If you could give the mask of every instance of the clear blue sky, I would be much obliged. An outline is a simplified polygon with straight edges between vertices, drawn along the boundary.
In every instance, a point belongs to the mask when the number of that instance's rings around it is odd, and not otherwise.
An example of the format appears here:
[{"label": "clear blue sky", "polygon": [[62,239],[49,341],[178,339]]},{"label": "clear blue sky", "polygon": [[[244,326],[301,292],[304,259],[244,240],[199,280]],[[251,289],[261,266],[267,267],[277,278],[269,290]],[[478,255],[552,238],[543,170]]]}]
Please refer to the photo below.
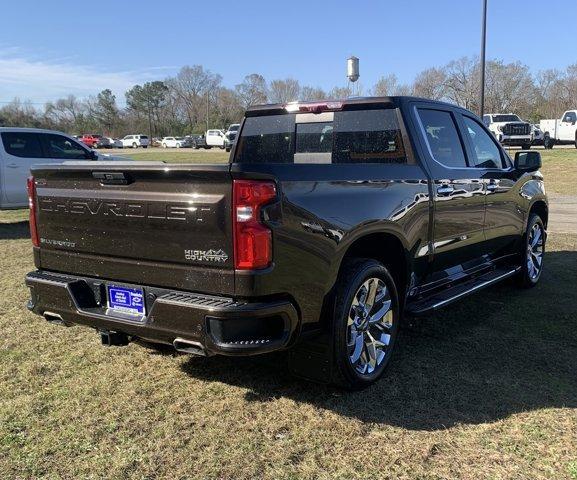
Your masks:
[{"label": "clear blue sky", "polygon": [[[365,88],[372,86],[380,76],[394,72],[402,82],[409,82],[424,68],[442,65],[453,59],[479,54],[481,0],[316,1],[312,0],[270,1],[190,1],[182,0],[161,2],[108,0],[85,2],[67,0],[41,1],[22,0],[2,2],[2,27],[0,31],[0,103],[16,96],[42,102],[70,93],[85,97],[109,86],[122,100],[124,89],[133,84],[174,75],[182,65],[200,64],[223,77],[224,85],[233,87],[248,73],[259,72],[269,80],[291,76],[305,84],[329,89],[336,85],[345,85],[345,60],[352,53],[361,59],[361,82]],[[550,68],[562,69],[577,61],[577,0],[489,0],[487,57],[526,63],[534,71]]]}]

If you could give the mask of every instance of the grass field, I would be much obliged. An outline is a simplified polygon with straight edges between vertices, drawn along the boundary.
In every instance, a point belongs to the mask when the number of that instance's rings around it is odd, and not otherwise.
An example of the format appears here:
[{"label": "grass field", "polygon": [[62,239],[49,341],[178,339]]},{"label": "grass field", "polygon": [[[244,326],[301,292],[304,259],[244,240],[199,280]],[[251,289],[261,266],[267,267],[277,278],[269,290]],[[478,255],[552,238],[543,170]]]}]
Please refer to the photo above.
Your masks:
[{"label": "grass field", "polygon": [[[131,345],[121,348],[103,348],[92,329],[54,327],[24,308],[28,295],[22,279],[33,268],[25,211],[0,212],[0,370],[0,479],[25,478],[352,478],[577,479],[577,236],[551,235],[542,283],[533,290],[518,290],[511,282],[496,286],[428,318],[418,330],[404,331],[387,377],[364,392],[349,393],[297,380],[287,374],[284,354],[242,359],[190,357]],[[544,170],[549,190],[572,193],[570,178],[577,180],[577,154],[574,150],[544,152]],[[190,162],[189,152],[161,152],[167,158]],[[199,152],[217,159],[226,160],[222,152]],[[156,152],[138,152],[139,159],[156,157]]]},{"label": "grass field", "polygon": [[[549,190],[561,194],[570,194],[577,195],[577,150],[572,148],[558,148],[551,150],[540,150],[543,161],[543,166],[542,170]],[[228,161],[229,154],[219,149],[207,150],[197,150],[185,149],[181,150],[153,149],[140,149],[135,151],[131,150],[118,150],[110,151],[116,154],[130,157],[136,160],[165,161],[171,163],[223,163]],[[510,149],[510,153],[513,158],[516,149]]]}]

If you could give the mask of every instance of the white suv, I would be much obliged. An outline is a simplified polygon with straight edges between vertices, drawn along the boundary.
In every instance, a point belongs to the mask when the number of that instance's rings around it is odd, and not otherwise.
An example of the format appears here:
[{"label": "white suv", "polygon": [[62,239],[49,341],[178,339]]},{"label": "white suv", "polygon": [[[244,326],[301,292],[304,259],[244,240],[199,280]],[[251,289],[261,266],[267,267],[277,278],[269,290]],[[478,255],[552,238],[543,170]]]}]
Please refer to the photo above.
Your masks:
[{"label": "white suv", "polygon": [[148,136],[144,135],[127,135],[121,140],[123,148],[136,148],[140,147],[147,148],[149,144],[149,140]]},{"label": "white suv", "polygon": [[164,148],[182,148],[186,146],[186,142],[185,138],[181,137],[164,137],[161,142],[161,146]]}]

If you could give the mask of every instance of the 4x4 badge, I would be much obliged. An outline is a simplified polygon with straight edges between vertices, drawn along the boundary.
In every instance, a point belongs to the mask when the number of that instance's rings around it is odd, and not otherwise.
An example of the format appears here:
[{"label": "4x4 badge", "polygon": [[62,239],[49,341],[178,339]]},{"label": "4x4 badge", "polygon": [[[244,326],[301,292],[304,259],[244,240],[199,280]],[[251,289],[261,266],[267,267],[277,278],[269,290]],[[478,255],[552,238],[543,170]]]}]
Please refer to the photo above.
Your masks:
[{"label": "4x4 badge", "polygon": [[205,250],[184,250],[186,260],[199,261],[208,261],[220,263],[224,263],[229,258],[227,254],[221,249],[215,250],[211,249],[207,251]]}]

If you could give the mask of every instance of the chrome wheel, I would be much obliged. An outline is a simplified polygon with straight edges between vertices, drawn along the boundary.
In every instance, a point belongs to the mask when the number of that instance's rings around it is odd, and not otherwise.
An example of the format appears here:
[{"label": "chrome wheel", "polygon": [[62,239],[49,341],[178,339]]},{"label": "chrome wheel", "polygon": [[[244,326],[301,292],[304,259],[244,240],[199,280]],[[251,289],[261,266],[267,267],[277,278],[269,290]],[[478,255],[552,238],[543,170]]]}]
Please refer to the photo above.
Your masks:
[{"label": "chrome wheel", "polygon": [[544,248],[544,231],[539,223],[535,223],[529,233],[528,239],[526,260],[527,262],[527,271],[530,278],[535,279],[540,275],[542,267]]},{"label": "chrome wheel", "polygon": [[374,277],[366,280],[358,289],[353,298],[349,311],[347,326],[347,345],[350,363],[357,373],[363,375],[370,375],[383,363],[389,351],[393,326],[393,313],[391,296],[383,280]]}]

